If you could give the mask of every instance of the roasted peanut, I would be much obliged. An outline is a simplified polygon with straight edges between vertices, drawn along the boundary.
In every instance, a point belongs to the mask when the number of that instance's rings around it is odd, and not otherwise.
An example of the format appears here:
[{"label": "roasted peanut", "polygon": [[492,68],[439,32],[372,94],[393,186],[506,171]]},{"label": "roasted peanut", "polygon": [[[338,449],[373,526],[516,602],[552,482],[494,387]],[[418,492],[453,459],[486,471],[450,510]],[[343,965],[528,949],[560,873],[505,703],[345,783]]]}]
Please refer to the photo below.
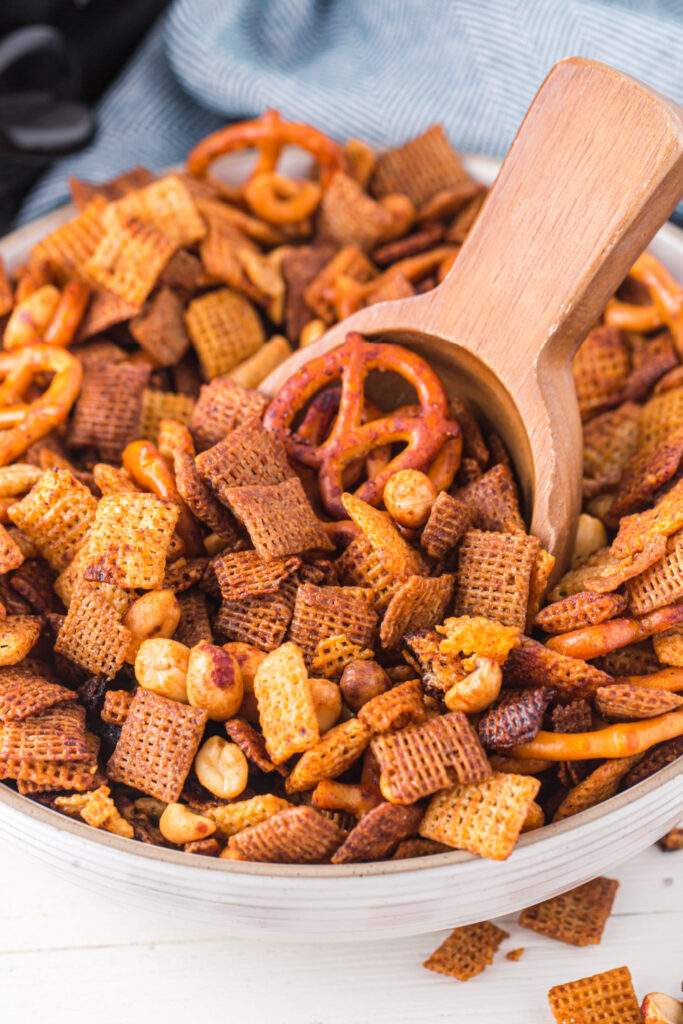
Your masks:
[{"label": "roasted peanut", "polygon": [[373,698],[387,691],[391,686],[390,680],[385,671],[376,661],[359,659],[350,662],[343,671],[340,682],[340,690],[345,703],[353,712],[358,712],[363,705]]},{"label": "roasted peanut", "polygon": [[180,619],[181,609],[173,591],[168,589],[149,591],[133,603],[126,614],[123,623],[129,630],[132,636],[126,659],[129,663],[134,664],[141,643],[145,640],[153,638],[171,638],[176,629]]},{"label": "roasted peanut", "polygon": [[205,709],[213,721],[225,721],[237,713],[242,703],[244,693],[241,670],[236,657],[221,647],[202,641],[191,648],[187,669],[186,683],[188,700],[191,705]]},{"label": "roasted peanut", "polygon": [[218,736],[213,736],[204,743],[195,758],[194,767],[199,782],[214,795],[220,798],[230,800],[240,795],[246,787],[248,779],[248,762],[240,747]]},{"label": "roasted peanut", "polygon": [[326,322],[321,319],[312,319],[305,324],[300,333],[299,342],[299,347],[303,348],[318,340],[325,332],[327,328]]},{"label": "roasted peanut", "polygon": [[160,695],[184,703],[188,702],[186,680],[190,649],[180,642],[165,638],[152,638],[141,642],[135,661],[135,675],[139,685]]},{"label": "roasted peanut", "polygon": [[474,669],[463,679],[456,682],[445,694],[444,701],[449,710],[467,713],[473,713],[481,711],[490,706],[499,695],[502,684],[502,670],[500,664],[488,658],[476,658]]},{"label": "roasted peanut", "polygon": [[414,469],[405,469],[394,473],[388,480],[384,488],[383,498],[386,509],[397,524],[412,529],[425,524],[437,494],[437,489],[432,481],[426,474]]},{"label": "roasted peanut", "polygon": [[601,520],[585,513],[581,513],[578,519],[577,529],[572,558],[572,567],[576,567],[583,562],[594,552],[605,546],[608,541],[605,527]]},{"label": "roasted peanut", "polygon": [[175,845],[179,845],[205,838],[213,834],[216,829],[216,823],[210,818],[194,813],[185,805],[178,803],[169,803],[159,819],[159,828],[164,838]]},{"label": "roasted peanut", "polygon": [[338,685],[331,681],[323,678],[309,678],[308,682],[314,705],[320,733],[324,733],[332,727],[338,720],[342,709],[342,702],[341,693]]}]

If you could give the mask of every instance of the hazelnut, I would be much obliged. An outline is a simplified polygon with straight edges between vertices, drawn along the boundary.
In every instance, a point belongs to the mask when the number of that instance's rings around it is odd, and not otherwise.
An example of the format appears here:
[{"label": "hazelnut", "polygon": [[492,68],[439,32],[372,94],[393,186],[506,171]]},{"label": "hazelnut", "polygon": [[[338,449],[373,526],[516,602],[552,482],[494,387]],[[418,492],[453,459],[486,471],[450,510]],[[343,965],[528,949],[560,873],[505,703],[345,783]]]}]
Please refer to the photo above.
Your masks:
[{"label": "hazelnut", "polygon": [[188,701],[193,706],[203,708],[212,720],[225,721],[234,715],[239,710],[243,697],[243,688],[242,673],[236,658],[222,647],[202,641],[191,649],[188,660],[186,682]]},{"label": "hazelnut", "polygon": [[358,659],[350,662],[343,671],[340,682],[341,693],[345,703],[353,712],[358,712],[363,705],[373,698],[387,691],[390,687],[390,681],[385,671],[376,661]]}]

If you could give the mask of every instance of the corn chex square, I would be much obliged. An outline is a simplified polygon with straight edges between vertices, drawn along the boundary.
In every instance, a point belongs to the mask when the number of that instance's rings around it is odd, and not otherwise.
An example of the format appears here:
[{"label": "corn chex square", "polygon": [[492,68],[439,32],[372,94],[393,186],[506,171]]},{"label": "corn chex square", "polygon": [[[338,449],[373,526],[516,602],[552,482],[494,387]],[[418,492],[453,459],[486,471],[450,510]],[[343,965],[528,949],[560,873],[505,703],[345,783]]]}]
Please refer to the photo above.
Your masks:
[{"label": "corn chex square", "polygon": [[426,969],[455,978],[460,981],[466,981],[480,973],[493,962],[494,955],[504,939],[509,937],[507,933],[489,921],[455,928],[423,964]]},{"label": "corn chex square", "polygon": [[244,526],[257,553],[266,560],[316,550],[325,551],[334,550],[334,546],[313,511],[298,476],[290,478],[281,483],[269,485],[249,485],[229,488],[226,495],[229,506],[237,518]]},{"label": "corn chex square", "polygon": [[519,918],[520,925],[551,938],[576,946],[584,946],[600,943],[605,925],[610,914],[619,885],[618,881],[604,877],[598,877],[578,887],[522,911]]},{"label": "corn chex square", "polygon": [[204,377],[209,380],[227,373],[258,350],[266,340],[263,326],[253,306],[244,296],[227,288],[221,288],[193,300],[186,311],[185,320],[188,333],[198,356]]},{"label": "corn chex square", "polygon": [[623,1024],[642,1024],[642,1019],[630,972],[627,967],[619,967],[605,972],[553,987],[548,991],[548,1000],[557,1024]]},{"label": "corn chex square", "polygon": [[109,291],[132,304],[141,305],[149,295],[176,247],[170,239],[152,226],[135,219],[123,220],[116,219],[110,225],[83,269],[87,277]]},{"label": "corn chex square", "polygon": [[21,500],[12,505],[8,513],[9,518],[31,541],[55,571],[61,571],[69,565],[82,543],[95,515],[97,501],[90,491],[73,476],[69,470],[46,470],[27,495]]},{"label": "corn chex square", "polygon": [[83,575],[86,579],[129,589],[154,589],[162,586],[168,549],[179,514],[179,507],[147,493],[122,493],[105,496],[100,500],[93,525],[87,541],[87,557]]}]

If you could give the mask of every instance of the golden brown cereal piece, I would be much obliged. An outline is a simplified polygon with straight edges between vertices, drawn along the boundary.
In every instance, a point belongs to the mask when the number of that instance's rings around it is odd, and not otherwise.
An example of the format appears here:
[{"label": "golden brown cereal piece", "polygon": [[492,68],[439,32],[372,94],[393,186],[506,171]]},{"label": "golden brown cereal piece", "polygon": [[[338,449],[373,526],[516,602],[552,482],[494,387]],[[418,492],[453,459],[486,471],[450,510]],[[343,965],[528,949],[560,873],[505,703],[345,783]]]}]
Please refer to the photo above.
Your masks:
[{"label": "golden brown cereal piece", "polygon": [[440,641],[439,652],[446,655],[463,655],[468,656],[462,666],[468,671],[476,658],[488,658],[503,665],[511,650],[520,643],[520,631],[517,627],[505,626],[498,622],[481,616],[463,616],[448,618],[435,629],[446,638]]},{"label": "golden brown cereal piece", "polygon": [[226,495],[229,506],[237,518],[244,526],[258,554],[266,560],[315,550],[322,551],[334,550],[334,547],[312,509],[298,477],[291,477],[282,483],[233,487],[228,488]]},{"label": "golden brown cereal piece", "polygon": [[[625,390],[626,397],[635,401],[641,401],[646,398],[653,386],[679,364],[671,336],[668,332],[663,332],[642,342],[636,335],[636,343],[632,350],[632,368],[628,378]],[[635,335],[630,335],[630,339],[633,345]]]},{"label": "golden brown cereal piece", "polygon": [[89,369],[85,375],[81,394],[76,404],[68,435],[68,445],[75,448],[93,446],[98,449],[101,458],[106,461],[119,462],[124,448],[136,435],[140,419],[143,392],[148,382],[151,370],[149,365],[127,361],[116,363],[108,362],[98,363]]},{"label": "golden brown cereal piece", "polygon": [[259,250],[249,237],[234,225],[222,223],[215,217],[210,217],[208,225],[208,231],[200,246],[201,263],[206,276],[211,280],[224,283],[236,291],[244,294],[254,301],[258,301],[261,297],[258,288],[254,287],[245,271],[241,256],[247,252],[258,254]]},{"label": "golden brown cereal piece", "polygon": [[534,801],[530,806],[522,830],[522,834],[529,831],[533,831],[545,825],[545,815],[542,807]]},{"label": "golden brown cereal piece", "polygon": [[182,303],[176,292],[166,286],[161,288],[152,298],[147,308],[130,320],[129,328],[131,333],[140,346],[151,356],[155,364],[162,366],[171,366],[179,362],[188,349],[190,341],[186,330]]},{"label": "golden brown cereal piece", "polygon": [[458,572],[454,608],[458,615],[481,615],[498,621],[506,625],[524,628],[529,597],[529,585],[532,571],[540,545],[538,539],[521,533],[506,533],[471,530],[465,534],[458,553]]},{"label": "golden brown cereal piece", "polygon": [[381,196],[397,192],[406,194],[416,206],[420,206],[440,191],[457,186],[469,178],[456,152],[450,144],[442,126],[436,124],[403,145],[380,154],[371,181],[371,190],[374,195]]},{"label": "golden brown cereal piece", "polygon": [[648,778],[656,772],[672,763],[679,757],[683,755],[683,737],[677,737],[672,740],[661,743],[648,750],[640,760],[628,772],[623,779],[623,789],[628,788]]},{"label": "golden brown cereal piece", "polygon": [[61,571],[69,565],[82,543],[95,515],[97,501],[86,487],[77,481],[68,470],[45,471],[26,497],[12,505],[10,519],[33,543],[54,570]]},{"label": "golden brown cereal piece", "polygon": [[380,786],[383,797],[393,803],[409,804],[456,782],[477,782],[486,778],[492,773],[488,761],[477,736],[464,714],[457,711],[435,717],[395,732],[374,736],[371,747],[381,769]]},{"label": "golden brown cereal piece", "polygon": [[104,777],[98,769],[96,759],[99,740],[88,734],[86,738],[91,751],[92,759],[78,762],[21,761],[17,773],[17,789],[23,795],[33,795],[39,793],[66,790],[78,792],[84,792],[94,789],[104,781]]},{"label": "golden brown cereal piece", "polygon": [[379,804],[364,814],[332,857],[332,863],[338,864],[382,860],[389,856],[399,842],[417,831],[423,812],[422,806],[402,807],[385,802]]},{"label": "golden brown cereal piece", "polygon": [[586,420],[596,413],[617,404],[622,400],[630,368],[630,358],[625,336],[619,329],[608,327],[598,327],[590,332],[579,348],[573,362],[573,375],[581,417]]},{"label": "golden brown cereal piece", "polygon": [[642,1019],[638,1002],[634,990],[630,972],[627,967],[620,967],[589,977],[552,987],[548,993],[549,1002],[557,1024],[569,1024],[573,1022],[589,1024],[641,1024]]},{"label": "golden brown cereal piece", "polygon": [[525,627],[526,632],[532,632],[534,619],[544,600],[556,562],[556,558],[543,548],[540,548],[533,566],[529,584],[529,596]]},{"label": "golden brown cereal piece", "polygon": [[278,767],[268,758],[264,737],[249,722],[240,718],[233,718],[225,722],[225,729],[229,738],[240,747],[246,758],[262,771],[266,772],[277,771],[284,775],[287,771]]},{"label": "golden brown cereal piece", "polygon": [[0,574],[7,573],[20,567],[24,561],[24,555],[19,547],[5,528],[0,523]]},{"label": "golden brown cereal piece", "polygon": [[238,601],[244,598],[277,592],[283,582],[291,577],[301,565],[301,560],[295,556],[265,560],[255,551],[230,552],[216,557],[211,563],[223,598],[227,601]]},{"label": "golden brown cereal piece", "polygon": [[245,800],[209,807],[206,812],[216,823],[218,831],[225,837],[230,837],[267,819],[291,807],[289,802],[272,794],[267,793]]},{"label": "golden brown cereal piece", "polygon": [[0,668],[0,722],[13,720],[17,721],[43,712],[57,704],[76,699],[76,692],[46,678],[27,664],[16,665]]},{"label": "golden brown cereal piece", "polygon": [[[103,332],[114,326],[130,319],[140,312],[140,305],[129,302],[105,289],[92,289],[91,298],[84,315],[79,324],[75,341],[82,342],[99,335]],[[111,351],[118,349],[117,358],[126,358],[126,353],[111,342],[98,341],[91,343],[98,346],[103,345],[111,346]],[[87,352],[79,347],[78,354],[85,356]],[[84,370],[87,364],[83,358]]]},{"label": "golden brown cereal piece", "polygon": [[360,756],[368,745],[370,738],[370,730],[358,719],[352,718],[333,727],[311,747],[309,747],[296,764],[286,781],[286,791],[292,793],[313,789],[322,779],[335,778],[348,769]]},{"label": "golden brown cereal piece", "polygon": [[318,644],[321,640],[343,633],[350,641],[364,647],[372,647],[377,623],[377,616],[373,608],[371,594],[357,587],[322,587],[311,584],[302,584],[297,591],[293,617],[290,628],[290,638],[302,648],[307,662],[312,662],[317,652]]},{"label": "golden brown cereal piece", "polygon": [[157,589],[163,584],[166,556],[179,513],[178,506],[145,493],[123,493],[104,497],[99,502],[94,523],[87,541],[87,562],[84,572],[85,579],[127,588]]},{"label": "golden brown cereal piece", "polygon": [[143,187],[154,180],[154,174],[143,166],[136,166],[105,182],[96,183],[78,179],[72,176],[68,180],[69,187],[74,205],[81,211],[95,196],[101,196],[108,202],[121,198],[129,192]]},{"label": "golden brown cereal piece", "polygon": [[580,591],[565,598],[548,605],[535,616],[535,624],[548,634],[558,634],[591,625],[598,624],[621,614],[627,606],[627,600],[623,595],[611,593],[604,594],[588,591]]},{"label": "golden brown cereal piece", "polygon": [[553,696],[553,691],[546,687],[537,687],[507,693],[500,702],[485,713],[479,722],[478,728],[479,736],[485,748],[504,750],[521,743],[530,742],[540,730],[545,712]]},{"label": "golden brown cereal piece", "polygon": [[252,645],[263,651],[274,651],[283,641],[292,616],[292,609],[289,603],[279,594],[248,598],[237,601],[223,602],[213,622],[216,633],[224,641],[238,641]]},{"label": "golden brown cereal piece", "polygon": [[387,691],[379,694],[363,704],[358,713],[359,719],[374,733],[383,733],[401,729],[409,725],[421,722],[425,715],[425,707],[420,680],[414,679],[398,685]]},{"label": "golden brown cereal piece", "polygon": [[129,597],[124,591],[112,586],[81,580],[75,586],[67,614],[56,637],[54,650],[92,673],[112,679],[123,665],[131,639],[130,631],[122,625],[121,621],[129,603]]},{"label": "golden brown cereal piece", "polygon": [[159,424],[157,445],[162,456],[172,462],[177,454],[188,455],[194,459],[196,452],[194,442],[188,426],[184,423],[172,418],[165,418]]},{"label": "golden brown cereal piece", "polygon": [[668,666],[683,667],[683,628],[679,627],[675,627],[653,637],[653,645],[655,653],[660,663]]},{"label": "golden brown cereal piece", "polygon": [[108,786],[102,786],[92,791],[67,797],[56,797],[55,802],[55,808],[68,813],[78,813],[86,824],[130,839],[134,838],[134,830],[132,825],[122,817],[110,795],[110,790]]},{"label": "golden brown cereal piece", "polygon": [[[599,667],[614,676],[626,676],[651,674],[660,670],[661,666],[654,652],[651,638],[611,652],[599,659]],[[603,685],[615,680],[607,680]]]},{"label": "golden brown cereal piece", "polygon": [[639,575],[662,558],[666,549],[666,542],[663,536],[654,535],[648,538],[642,548],[630,554],[617,553],[616,544],[608,548],[602,548],[590,555],[582,564],[566,573],[548,596],[552,602],[586,590],[598,593],[607,593],[618,589],[622,584]]},{"label": "golden brown cereal piece", "polygon": [[615,553],[622,556],[642,551],[658,538],[671,536],[683,527],[683,480],[679,480],[655,503],[654,507],[644,512],[623,518],[619,524],[619,530],[612,546]]},{"label": "golden brown cereal piece", "polygon": [[26,761],[37,762],[80,762],[90,760],[91,754],[86,737],[84,721],[85,710],[81,706],[71,702],[53,706],[39,714],[26,717],[19,721],[6,721],[0,727],[0,777],[12,777],[21,772],[21,763]]},{"label": "golden brown cereal piece", "polygon": [[335,681],[339,679],[347,665],[354,661],[371,659],[375,656],[373,650],[353,642],[344,634],[337,634],[330,636],[324,637],[318,641],[315,654],[311,661],[311,668],[315,676]]},{"label": "golden brown cereal piece", "polygon": [[683,828],[674,828],[663,837],[658,843],[659,847],[665,851],[675,851],[683,849]]},{"label": "golden brown cereal piece", "polygon": [[163,589],[169,589],[174,591],[176,595],[187,590],[201,583],[205,576],[210,561],[206,558],[200,557],[193,559],[188,559],[181,557],[167,565],[163,583]]},{"label": "golden brown cereal piece", "polygon": [[635,450],[638,440],[640,413],[640,407],[631,402],[627,402],[617,408],[596,416],[583,426],[583,454],[584,498],[603,490],[613,488],[618,484],[625,466]]},{"label": "golden brown cereal piece", "polygon": [[578,699],[563,705],[559,705],[554,708],[551,715],[553,730],[557,732],[586,732],[591,730],[592,722],[591,706],[588,700]]},{"label": "golden brown cereal piece", "polygon": [[421,576],[411,576],[396,589],[384,614],[380,630],[380,641],[384,648],[396,648],[405,634],[431,628],[442,620],[452,596],[454,581],[452,574],[445,574],[434,579]]},{"label": "golden brown cereal piece", "polygon": [[275,764],[281,764],[294,754],[311,749],[319,741],[319,729],[312,696],[308,684],[308,677],[302,653],[295,643],[286,643],[268,655],[259,665],[254,678],[254,691],[258,705],[259,718],[269,756]]},{"label": "golden brown cereal piece", "polygon": [[179,493],[193,514],[227,544],[228,548],[234,548],[243,543],[237,533],[237,524],[229,511],[218,499],[211,488],[200,476],[194,458],[184,451],[175,451],[174,458],[175,481]]},{"label": "golden brown cereal piece", "polygon": [[668,542],[667,551],[663,558],[627,583],[627,590],[629,605],[633,614],[641,615],[680,600],[683,595],[683,533],[678,533]]},{"label": "golden brown cereal piece", "polygon": [[449,847],[431,840],[419,837],[409,838],[401,841],[398,845],[391,858],[393,860],[399,860],[433,855],[446,852],[449,852]]},{"label": "golden brown cereal piece", "polygon": [[600,943],[605,925],[610,914],[619,884],[616,880],[603,877],[598,877],[578,887],[522,911],[519,918],[520,925],[546,936],[576,946],[585,946]]},{"label": "golden brown cereal piece", "polygon": [[466,981],[480,973],[493,962],[494,955],[503,940],[509,937],[508,933],[487,921],[454,929],[450,934],[422,965],[427,969],[455,978],[460,981]]},{"label": "golden brown cereal piece", "polygon": [[390,211],[372,199],[354,179],[339,170],[334,176],[322,195],[318,217],[318,226],[321,237],[329,239],[339,246],[354,245],[366,252],[371,250],[390,232],[392,225],[392,217]]},{"label": "golden brown cereal piece", "polygon": [[38,481],[43,473],[40,467],[26,463],[15,463],[0,468],[0,497],[14,497],[26,494]]},{"label": "golden brown cereal piece", "polygon": [[345,549],[337,560],[336,564],[340,580],[346,585],[363,587],[372,593],[376,608],[380,611],[387,606],[394,592],[402,581],[388,571],[381,552],[376,551],[363,535],[358,535]]},{"label": "golden brown cereal piece", "polygon": [[162,391],[155,389],[145,388],[142,395],[139,424],[136,433],[138,437],[157,442],[161,423],[166,420],[175,420],[182,424],[188,423],[194,403],[190,396],[178,393]]},{"label": "golden brown cereal piece", "polygon": [[104,702],[101,714],[102,721],[118,725],[122,725],[127,718],[134,695],[126,690],[107,690],[104,697]]},{"label": "golden brown cereal piece", "polygon": [[403,655],[417,670],[422,677],[425,688],[440,697],[458,681],[464,679],[468,673],[460,656],[442,654],[441,649],[442,639],[436,631],[427,630],[405,636],[406,650]]},{"label": "golden brown cereal piece", "polygon": [[165,698],[144,688],[137,688],[115,750],[107,765],[107,771],[110,779],[123,783],[166,802],[170,803],[178,800],[202,738],[207,719],[206,711]]},{"label": "golden brown cereal piece", "polygon": [[198,591],[193,590],[178,596],[178,600],[181,610],[181,616],[179,624],[173,638],[189,647],[203,640],[212,643],[214,638],[210,623],[207,604],[205,596]]},{"label": "golden brown cereal piece", "polygon": [[519,508],[519,501],[516,485],[510,469],[502,463],[497,465],[456,493],[457,499],[466,505],[472,520],[472,525],[475,529],[505,533],[525,532],[525,527]]},{"label": "golden brown cereal piece", "polygon": [[195,205],[191,195],[182,179],[176,175],[167,175],[153,181],[145,187],[129,191],[125,197],[109,204],[103,216],[104,224],[109,228],[112,223],[134,219],[152,226],[174,242],[176,247],[191,245],[203,238],[206,232],[205,224]]},{"label": "golden brown cereal piece", "polygon": [[250,302],[242,295],[223,287],[191,301],[185,315],[186,327],[198,356],[204,377],[209,380],[226,373],[250,356],[265,342],[265,333],[259,317]]},{"label": "golden brown cereal piece", "polygon": [[643,755],[639,754],[631,757],[611,759],[604,762],[570,791],[561,802],[554,815],[553,821],[559,821],[592,807],[614,796],[618,789],[622,779],[641,759]]},{"label": "golden brown cereal piece", "polygon": [[266,396],[257,391],[247,389],[225,376],[217,378],[202,386],[189,423],[190,429],[199,448],[205,449],[215,444],[247,420],[254,418],[260,420],[268,403]]},{"label": "golden brown cereal piece", "polygon": [[121,220],[116,218],[111,223],[84,267],[85,276],[129,303],[142,305],[154,286],[176,247],[170,239],[150,225],[135,219]]},{"label": "golden brown cereal piece", "polygon": [[376,509],[364,501],[350,494],[343,494],[342,500],[345,510],[369,543],[377,556],[383,562],[385,570],[395,578],[401,580],[413,575],[424,575],[425,568],[418,552],[403,539],[389,515]]},{"label": "golden brown cereal piece", "polygon": [[276,863],[317,863],[327,861],[346,837],[346,833],[333,821],[308,806],[299,806],[282,811],[232,836],[229,843],[229,848],[236,851],[246,860]]},{"label": "golden brown cereal piece", "polygon": [[214,837],[204,839],[196,840],[186,843],[183,847],[183,852],[191,854],[216,857],[220,855],[221,845]]},{"label": "golden brown cereal piece", "polygon": [[683,697],[669,691],[633,685],[627,683],[621,684],[617,683],[598,688],[595,693],[596,708],[607,718],[622,719],[641,719],[650,718],[674,710],[683,704]]},{"label": "golden brown cereal piece", "polygon": [[467,505],[459,498],[454,497],[445,491],[441,491],[437,496],[432,506],[430,514],[421,536],[421,545],[430,557],[441,559],[456,547],[466,532],[472,525],[471,513]]},{"label": "golden brown cereal piece", "polygon": [[65,283],[72,278],[87,279],[86,266],[103,238],[105,231],[101,221],[101,215],[106,206],[105,200],[101,197],[95,197],[79,215],[40,240],[33,248],[31,256],[32,262],[47,261],[52,269],[59,277],[61,282]]},{"label": "golden brown cereal piece", "polygon": [[529,638],[524,637],[519,646],[511,651],[504,668],[504,676],[506,684],[514,687],[549,686],[570,697],[579,697],[592,692],[599,687],[607,685],[613,681],[611,676],[585,661],[560,654]]},{"label": "golden brown cereal piece", "polygon": [[200,474],[211,486],[224,504],[228,504],[228,493],[231,488],[257,484],[273,485],[282,483],[295,476],[288,462],[284,446],[280,439],[267,431],[256,417],[252,417],[231,431],[226,438],[197,456],[196,465]]},{"label": "golden brown cereal piece", "polygon": [[0,621],[0,666],[15,666],[26,657],[37,642],[41,631],[41,621],[39,617],[19,615],[9,615]]}]

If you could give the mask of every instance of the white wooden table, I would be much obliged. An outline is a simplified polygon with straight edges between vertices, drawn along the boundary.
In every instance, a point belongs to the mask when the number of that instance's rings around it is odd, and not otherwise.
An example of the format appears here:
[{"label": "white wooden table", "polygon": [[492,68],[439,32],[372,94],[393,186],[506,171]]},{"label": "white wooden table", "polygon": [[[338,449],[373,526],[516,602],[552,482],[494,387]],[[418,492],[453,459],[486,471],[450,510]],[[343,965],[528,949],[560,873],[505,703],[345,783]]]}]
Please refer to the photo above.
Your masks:
[{"label": "white wooden table", "polygon": [[113,905],[102,897],[77,889],[13,849],[0,846],[0,1022],[18,1024],[37,1019],[56,1024],[93,1020],[98,1023],[192,1024],[196,1021],[233,1021],[242,1024],[453,1024],[540,1024],[551,1019],[545,994],[550,985],[625,964],[631,968],[640,997],[652,989],[678,994],[683,976],[683,852],[664,854],[655,847],[610,874],[622,882],[601,946],[578,950],[519,929],[511,918],[498,922],[512,934],[501,950],[526,947],[520,962],[508,962],[502,953],[485,973],[465,984],[424,971],[419,964],[446,933],[372,944],[311,946],[263,944],[231,937],[226,929]]}]

